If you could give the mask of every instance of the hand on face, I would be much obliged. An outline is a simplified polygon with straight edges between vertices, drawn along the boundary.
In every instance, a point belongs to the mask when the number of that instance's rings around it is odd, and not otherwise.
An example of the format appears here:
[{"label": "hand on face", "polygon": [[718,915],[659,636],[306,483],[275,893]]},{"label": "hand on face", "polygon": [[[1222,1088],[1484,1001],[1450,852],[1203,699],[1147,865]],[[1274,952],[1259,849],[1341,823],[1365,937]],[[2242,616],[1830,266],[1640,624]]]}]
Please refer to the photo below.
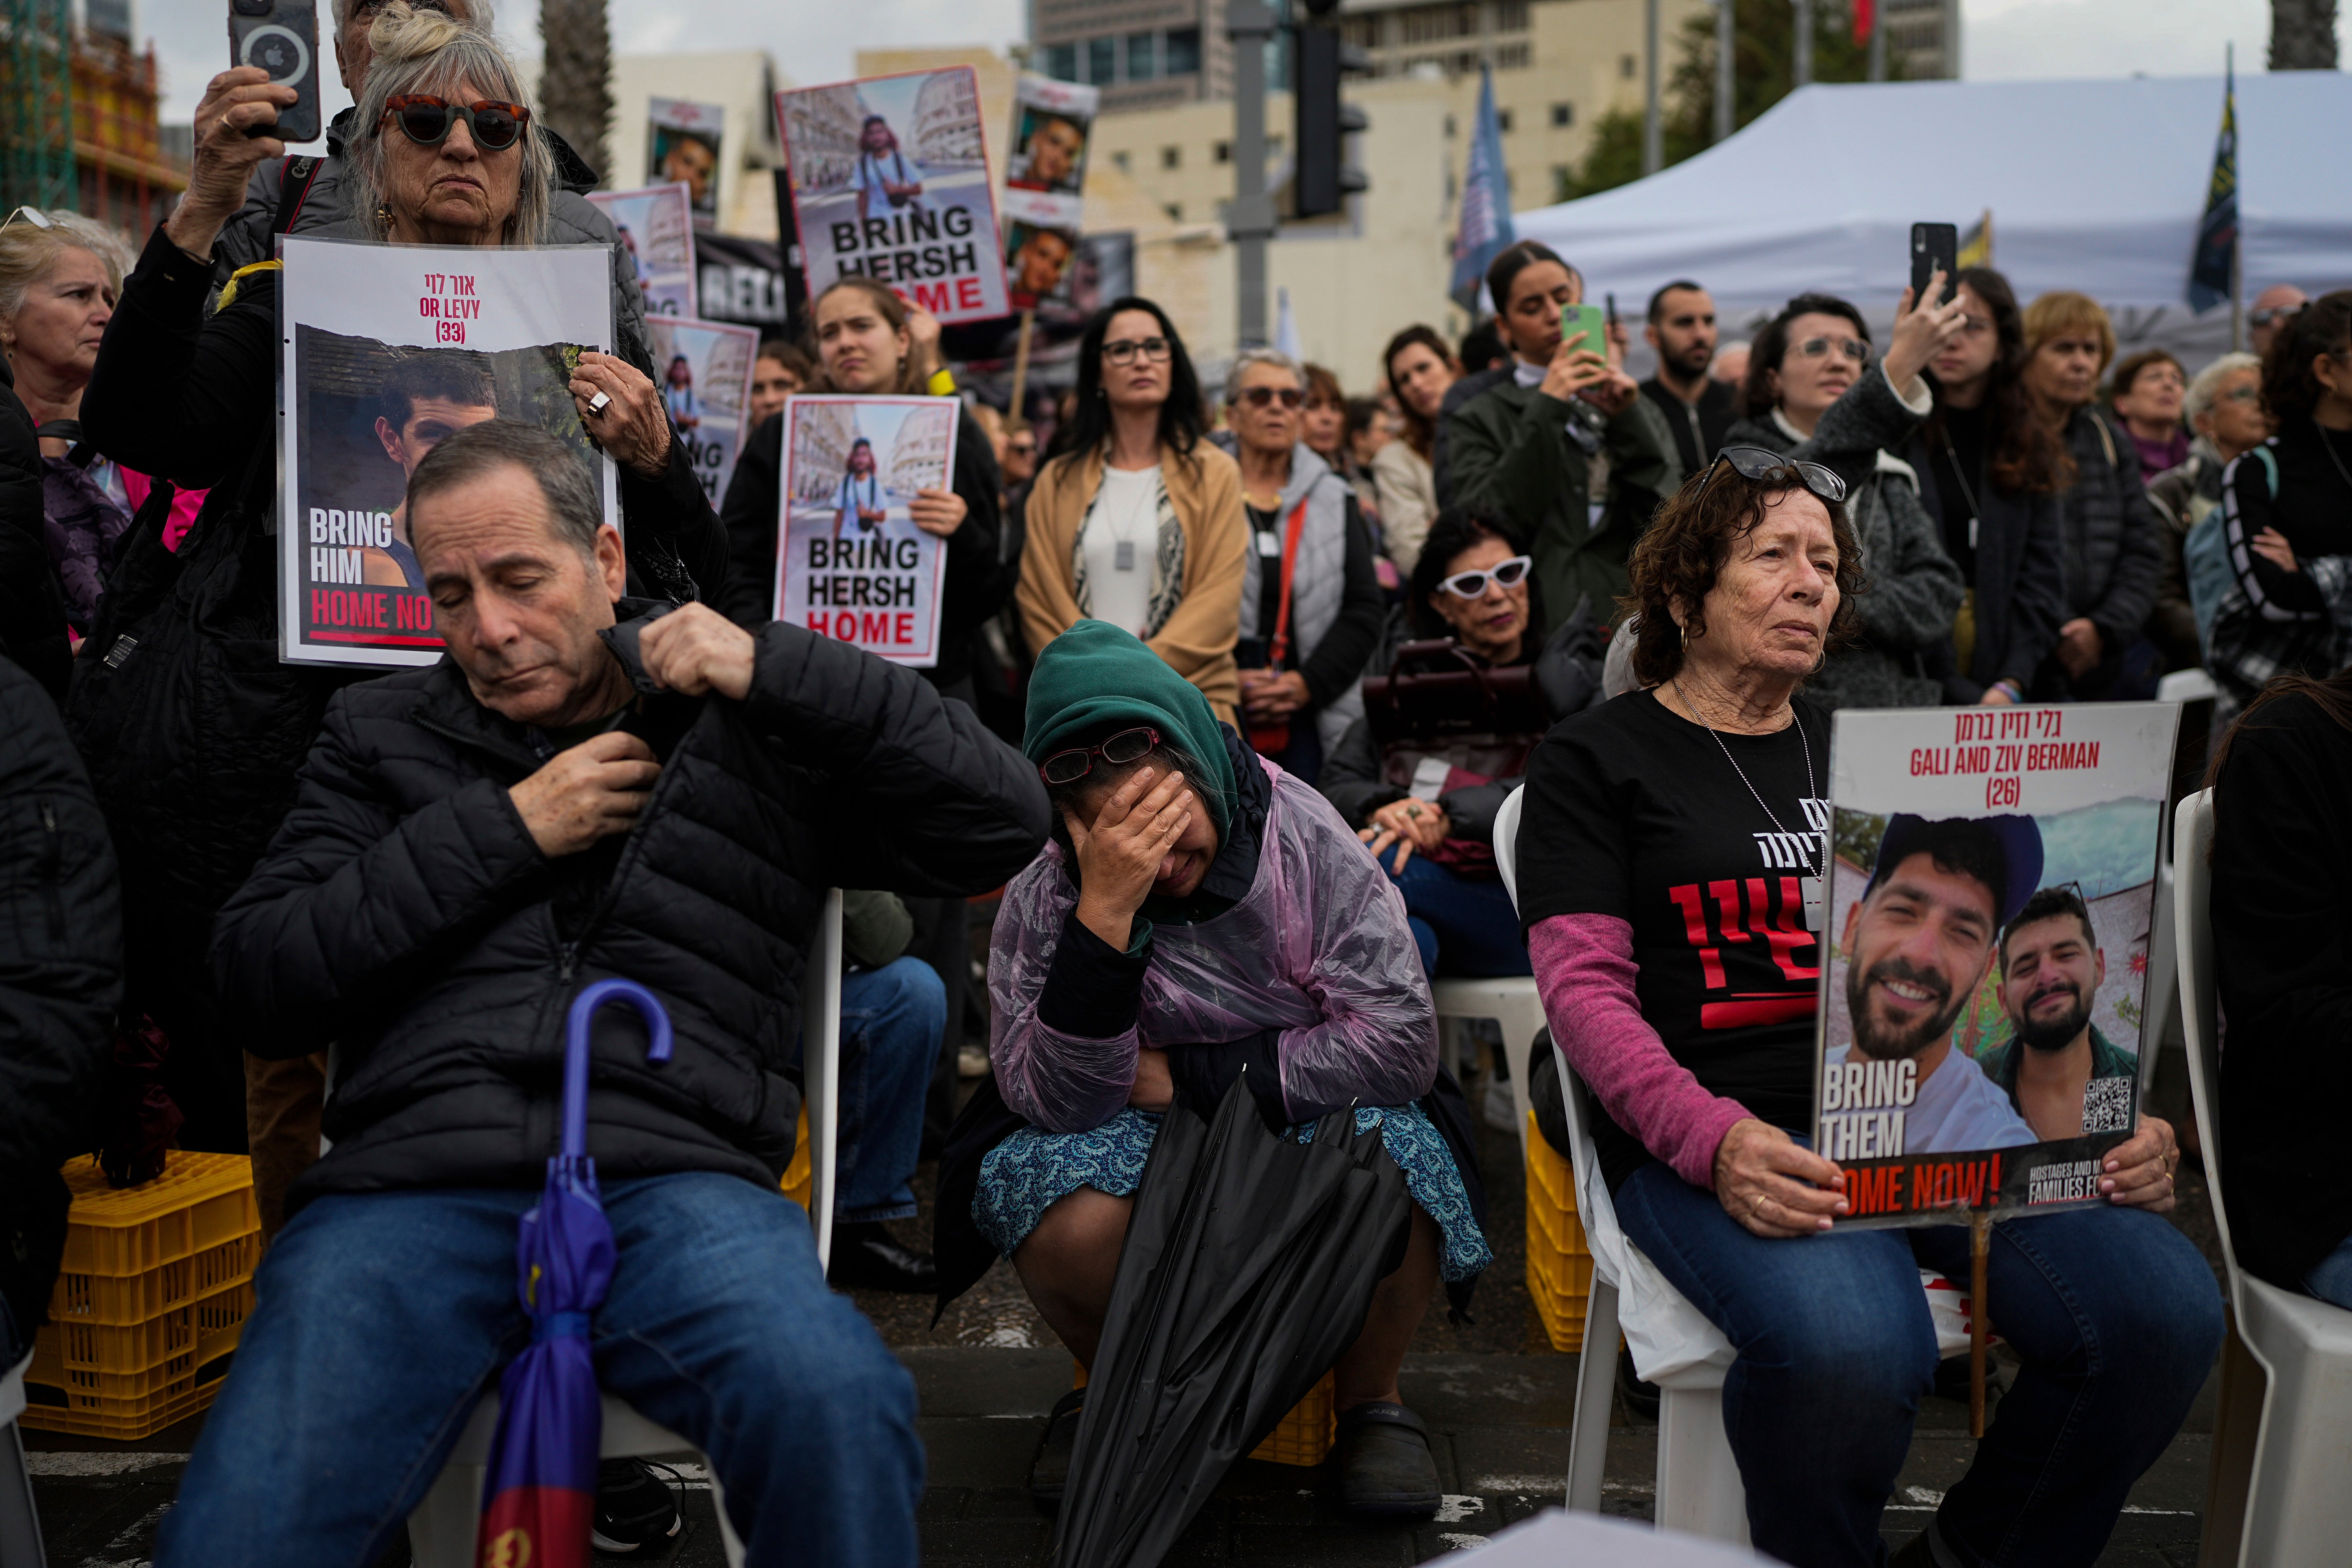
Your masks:
[{"label": "hand on face", "polygon": [[1078,917],[1102,940],[1123,951],[1130,944],[1132,917],[1157,885],[1176,876],[1179,841],[1200,811],[1199,803],[1180,773],[1169,772],[1163,776],[1148,765],[1113,789],[1089,826],[1073,810],[1064,814],[1074,848],[1079,880]]}]

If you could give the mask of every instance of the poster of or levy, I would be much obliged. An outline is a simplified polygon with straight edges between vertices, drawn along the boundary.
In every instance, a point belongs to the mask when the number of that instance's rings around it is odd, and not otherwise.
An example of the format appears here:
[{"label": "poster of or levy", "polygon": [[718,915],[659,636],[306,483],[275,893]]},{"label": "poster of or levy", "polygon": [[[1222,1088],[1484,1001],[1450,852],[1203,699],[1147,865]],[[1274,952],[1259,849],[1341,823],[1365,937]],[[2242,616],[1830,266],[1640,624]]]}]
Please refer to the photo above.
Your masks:
[{"label": "poster of or levy", "polygon": [[621,192],[591,192],[587,197],[612,221],[624,248],[633,259],[637,282],[646,298],[647,315],[694,315],[696,276],[695,239],[688,186],[674,183]]},{"label": "poster of or levy", "polygon": [[956,398],[798,395],[787,400],[775,618],[846,641],[891,661],[921,668],[936,665],[945,541],[916,527],[908,508],[918,490],[948,488],[952,471],[960,407]]},{"label": "poster of or levy", "polygon": [[1017,310],[1033,310],[1041,300],[1060,296],[1082,229],[1084,175],[1099,92],[1093,87],[1025,74],[1017,80],[1013,142],[1003,206],[1004,265],[1010,300]]},{"label": "poster of or levy", "polygon": [[694,469],[715,510],[720,505],[749,431],[750,389],[760,335],[755,328],[655,315],[647,323],[659,389]]},{"label": "poster of or levy", "polygon": [[684,184],[695,222],[709,226],[717,222],[723,140],[724,106],[685,100],[656,98],[649,100],[646,176],[652,182]]},{"label": "poster of or levy", "polygon": [[1854,1225],[1953,1223],[1956,1209],[2022,1214],[2095,1201],[2103,1156],[2133,1131],[2138,1115],[2149,937],[2178,708],[2152,703],[1838,712],[1833,728],[1830,859],[1815,1115],[1816,1148],[1843,1167]]},{"label": "poster of or levy", "polygon": [[863,274],[883,282],[948,325],[1009,314],[975,71],[968,66],[779,92],[776,99],[809,290],[814,297],[844,275]]},{"label": "poster of or levy", "polygon": [[620,523],[614,465],[592,446],[568,387],[583,349],[612,350],[610,255],[598,245],[521,249],[389,247],[289,237],[281,239],[280,657],[289,661],[394,666],[431,664],[442,650],[408,531],[404,494],[407,479],[431,447],[456,430],[499,416],[542,425],[572,446],[603,493],[606,519]]}]

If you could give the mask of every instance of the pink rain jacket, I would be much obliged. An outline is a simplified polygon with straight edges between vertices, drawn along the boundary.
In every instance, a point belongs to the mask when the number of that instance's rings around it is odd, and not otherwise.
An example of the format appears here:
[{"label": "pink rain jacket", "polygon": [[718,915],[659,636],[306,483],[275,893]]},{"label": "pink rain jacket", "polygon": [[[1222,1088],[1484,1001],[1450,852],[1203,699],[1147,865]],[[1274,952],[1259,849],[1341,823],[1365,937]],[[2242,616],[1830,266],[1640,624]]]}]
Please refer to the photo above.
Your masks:
[{"label": "pink rain jacket", "polygon": [[1104,1124],[1129,1101],[1139,1048],[1224,1043],[1277,1028],[1283,1089],[1289,1106],[1403,1106],[1430,1090],[1438,1058],[1433,1004],[1398,889],[1319,793],[1265,762],[1274,787],[1255,878],[1248,895],[1226,912],[1195,925],[1155,925],[1137,1028],[1108,1039],[1075,1037],[1048,1028],[1037,1017],[1036,1004],[1077,889],[1054,843],[1008,886],[997,920],[988,976],[993,1021],[991,1056],[1001,1095],[1013,1110],[1051,1132],[1085,1131]]}]

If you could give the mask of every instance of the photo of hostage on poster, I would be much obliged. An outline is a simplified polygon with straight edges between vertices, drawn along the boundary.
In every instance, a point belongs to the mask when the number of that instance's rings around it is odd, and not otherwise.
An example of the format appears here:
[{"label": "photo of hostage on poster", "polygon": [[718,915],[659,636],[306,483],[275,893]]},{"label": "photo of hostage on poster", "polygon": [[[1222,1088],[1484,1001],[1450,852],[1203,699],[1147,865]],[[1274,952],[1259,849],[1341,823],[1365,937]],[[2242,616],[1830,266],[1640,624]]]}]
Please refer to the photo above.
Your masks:
[{"label": "photo of hostage on poster", "polygon": [[720,504],[749,432],[750,391],[760,337],[756,328],[649,315],[647,324],[658,389],[680,438],[685,442],[688,459],[715,510]]},{"label": "photo of hostage on poster", "polygon": [[1839,1225],[1951,1223],[1955,1207],[2004,1215],[2099,1202],[2104,1157],[2138,1126],[2150,936],[2177,707],[2152,703],[1838,713],[1834,719],[1827,936],[1814,1121],[1816,1151],[1841,1165],[1853,1214]]},{"label": "photo of hostage on poster", "polygon": [[956,506],[950,489],[960,404],[953,397],[795,396],[786,403],[775,618],[838,638],[893,662],[925,668],[937,664],[940,584],[948,542],[932,529],[935,510],[947,512]]},{"label": "photo of hostage on poster", "polygon": [[1042,300],[1062,297],[1083,226],[1083,189],[1087,150],[1100,92],[1095,88],[1027,74],[1017,79],[1012,153],[1007,164],[1007,187],[1003,199],[1004,268],[1010,302],[1016,310],[1034,310]]},{"label": "photo of hostage on poster", "polygon": [[975,73],[969,66],[778,92],[776,99],[809,292],[814,298],[842,276],[871,276],[948,325],[1003,316],[1009,312]]},{"label": "photo of hostage on poster", "polygon": [[590,192],[587,198],[613,222],[624,247],[633,259],[636,280],[645,298],[647,315],[695,316],[696,256],[689,189],[685,184],[674,183],[620,192]]},{"label": "photo of hostage on poster", "polygon": [[442,655],[431,604],[407,531],[404,495],[409,474],[438,441],[458,429],[493,418],[521,419],[550,430],[571,445],[602,492],[606,521],[620,527],[616,470],[583,429],[570,384],[583,351],[611,352],[610,261],[602,246],[495,249],[379,246],[290,237],[282,239],[282,422],[279,548],[280,658],[289,662],[401,666],[430,665]]},{"label": "photo of hostage on poster", "polygon": [[646,167],[650,180],[682,184],[687,190],[693,221],[708,226],[717,224],[725,110],[723,105],[654,97],[648,102],[648,150]]}]

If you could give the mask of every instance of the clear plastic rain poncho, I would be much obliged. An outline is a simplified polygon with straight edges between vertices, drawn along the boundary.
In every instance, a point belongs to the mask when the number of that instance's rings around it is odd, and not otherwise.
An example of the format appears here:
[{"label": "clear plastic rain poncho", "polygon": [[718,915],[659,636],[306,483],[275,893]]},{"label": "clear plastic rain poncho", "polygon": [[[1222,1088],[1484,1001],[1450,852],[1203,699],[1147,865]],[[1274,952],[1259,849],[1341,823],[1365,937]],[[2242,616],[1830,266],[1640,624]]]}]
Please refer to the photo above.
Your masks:
[{"label": "clear plastic rain poncho", "polygon": [[1000,1093],[1012,1109],[1050,1132],[1087,1131],[1106,1122],[1129,1101],[1139,1047],[1225,1043],[1276,1028],[1283,1089],[1290,1108],[1406,1105],[1427,1092],[1434,1080],[1437,1049],[1433,1008],[1399,891],[1329,804],[1310,786],[1269,766],[1274,786],[1255,876],[1248,895],[1226,912],[1193,925],[1155,924],[1137,1028],[1110,1039],[1064,1035],[1039,1021],[1036,1005],[1077,889],[1055,843],[1009,885],[997,920],[988,976],[993,1021],[991,1055]]}]

